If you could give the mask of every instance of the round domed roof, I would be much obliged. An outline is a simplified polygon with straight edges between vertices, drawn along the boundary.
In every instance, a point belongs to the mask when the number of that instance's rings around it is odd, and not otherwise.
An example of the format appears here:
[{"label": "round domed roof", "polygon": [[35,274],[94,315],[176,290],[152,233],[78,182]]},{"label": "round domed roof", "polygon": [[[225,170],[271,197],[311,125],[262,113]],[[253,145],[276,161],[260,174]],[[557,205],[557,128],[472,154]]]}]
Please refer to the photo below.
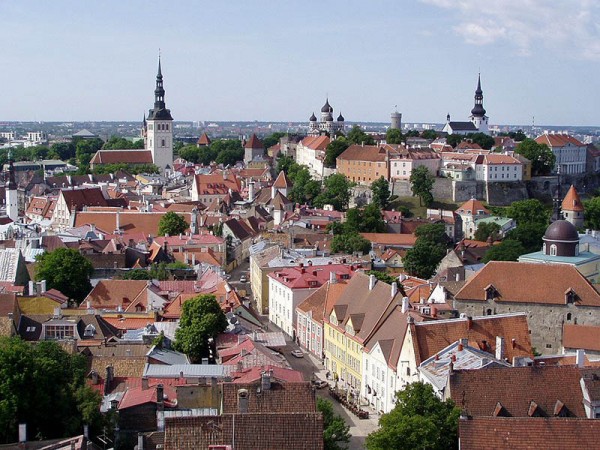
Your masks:
[{"label": "round domed roof", "polygon": [[333,111],[333,109],[328,102],[328,99],[327,99],[325,104],[324,105],[321,109],[321,112],[324,113],[329,113]]},{"label": "round domed roof", "polygon": [[331,113],[328,113],[328,114],[325,118],[326,121],[333,121],[333,117]]},{"label": "round domed roof", "polygon": [[544,240],[553,241],[565,241],[570,242],[579,241],[579,236],[576,227],[571,223],[565,220],[558,220],[554,222],[547,228],[543,238]]},{"label": "round domed roof", "polygon": [[341,113],[340,113],[337,119],[337,121],[342,122],[345,120]]},{"label": "round domed roof", "polygon": [[314,111],[309,119],[309,121],[314,122],[312,121],[317,121],[317,119],[314,113]]}]

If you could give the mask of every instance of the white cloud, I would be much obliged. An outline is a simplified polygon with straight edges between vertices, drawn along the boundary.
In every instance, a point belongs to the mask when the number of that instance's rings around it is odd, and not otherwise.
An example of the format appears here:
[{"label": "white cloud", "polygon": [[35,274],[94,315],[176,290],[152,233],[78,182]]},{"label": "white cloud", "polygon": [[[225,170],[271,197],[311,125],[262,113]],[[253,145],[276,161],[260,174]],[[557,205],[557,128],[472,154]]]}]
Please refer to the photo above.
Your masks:
[{"label": "white cloud", "polygon": [[489,1],[474,0],[420,0],[423,2],[452,12],[458,24],[452,29],[469,44],[480,45],[487,45],[498,42],[507,42],[515,47],[517,53],[521,55],[531,54],[541,47],[578,58],[593,60],[600,60],[600,2],[589,0],[496,0]]}]

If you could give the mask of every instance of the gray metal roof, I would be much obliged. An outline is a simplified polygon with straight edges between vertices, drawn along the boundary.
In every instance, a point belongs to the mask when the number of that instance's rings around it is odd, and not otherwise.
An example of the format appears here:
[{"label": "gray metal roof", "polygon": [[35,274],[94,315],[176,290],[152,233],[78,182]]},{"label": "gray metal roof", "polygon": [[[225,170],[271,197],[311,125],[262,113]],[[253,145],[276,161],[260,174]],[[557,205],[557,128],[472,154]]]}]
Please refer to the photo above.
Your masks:
[{"label": "gray metal roof", "polygon": [[228,373],[223,365],[182,364],[166,365],[146,364],[144,370],[143,376],[151,378],[178,378],[183,372],[183,377],[190,378],[210,378],[214,377],[219,378],[224,378]]}]

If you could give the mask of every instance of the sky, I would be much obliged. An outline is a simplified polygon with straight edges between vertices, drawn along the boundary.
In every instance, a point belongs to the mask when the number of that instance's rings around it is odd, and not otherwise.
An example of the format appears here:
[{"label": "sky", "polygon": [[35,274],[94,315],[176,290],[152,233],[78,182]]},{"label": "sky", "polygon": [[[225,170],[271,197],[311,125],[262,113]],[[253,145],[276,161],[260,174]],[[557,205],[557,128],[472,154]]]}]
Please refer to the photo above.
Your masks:
[{"label": "sky", "polygon": [[394,108],[403,113],[403,123],[445,122],[446,113],[454,120],[468,120],[479,72],[490,124],[583,125],[600,126],[600,2],[593,0],[328,0],[240,0],[194,1],[106,0],[99,2],[56,0],[4,0],[0,2],[0,37],[3,44],[0,74],[0,121],[139,121],[152,105],[159,48],[161,53],[166,102],[175,120],[214,121],[306,121],[313,111],[318,115],[327,95],[336,115],[341,112],[348,121],[387,123]]}]

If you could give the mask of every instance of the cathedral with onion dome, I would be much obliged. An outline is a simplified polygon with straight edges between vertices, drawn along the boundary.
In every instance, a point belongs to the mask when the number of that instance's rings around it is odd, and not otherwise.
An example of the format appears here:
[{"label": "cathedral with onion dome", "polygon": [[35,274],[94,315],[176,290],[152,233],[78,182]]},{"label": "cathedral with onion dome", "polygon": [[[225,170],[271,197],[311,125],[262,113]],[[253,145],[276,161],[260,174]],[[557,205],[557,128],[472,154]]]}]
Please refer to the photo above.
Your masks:
[{"label": "cathedral with onion dome", "polygon": [[334,136],[339,131],[344,132],[344,118],[341,113],[340,113],[335,121],[333,115],[334,109],[329,103],[327,98],[325,103],[321,110],[321,116],[319,121],[313,112],[309,120],[309,135],[314,136],[318,136],[324,134],[329,134],[329,136]]}]

